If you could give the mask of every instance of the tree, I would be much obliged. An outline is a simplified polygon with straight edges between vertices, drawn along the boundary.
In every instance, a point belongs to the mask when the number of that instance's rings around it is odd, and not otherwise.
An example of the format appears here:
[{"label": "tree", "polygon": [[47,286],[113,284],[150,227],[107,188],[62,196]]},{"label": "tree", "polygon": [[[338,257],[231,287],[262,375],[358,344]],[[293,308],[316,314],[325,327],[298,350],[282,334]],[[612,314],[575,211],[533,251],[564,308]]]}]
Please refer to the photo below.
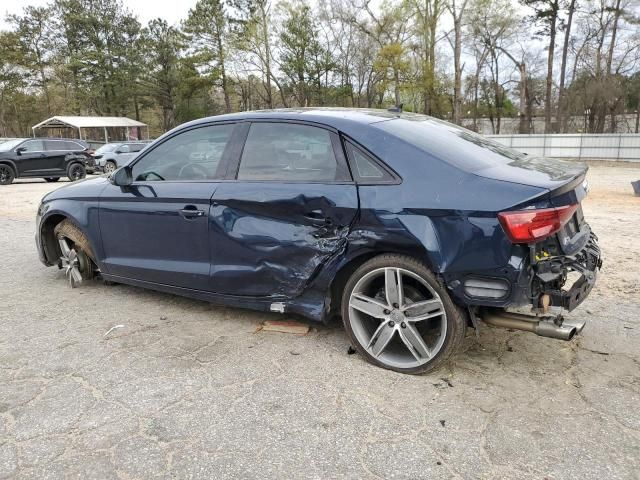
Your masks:
[{"label": "tree", "polygon": [[19,128],[16,128],[16,123],[21,123],[17,117],[17,111],[10,111],[17,106],[16,101],[20,91],[24,89],[26,85],[26,77],[22,69],[18,65],[22,54],[21,49],[20,40],[15,32],[0,32],[0,137],[5,137],[18,136],[21,132]]},{"label": "tree", "polygon": [[213,79],[220,78],[225,105],[225,111],[228,113],[232,111],[229,83],[227,72],[227,63],[228,41],[231,34],[229,27],[229,21],[223,0],[199,0],[194,8],[190,10],[184,25],[185,32],[189,35],[190,45],[199,63],[207,66],[206,73]]},{"label": "tree", "polygon": [[416,37],[416,51],[419,52],[420,64],[419,72],[420,82],[424,90],[423,97],[424,109],[424,113],[431,115],[436,113],[434,109],[437,85],[436,68],[436,53],[437,33],[439,22],[445,6],[444,0],[408,0],[411,16],[414,20],[413,25],[413,32]]},{"label": "tree", "polygon": [[[132,107],[132,84],[135,84],[138,60],[138,53],[135,48],[141,29],[140,22],[117,0],[56,0],[54,6],[58,21],[63,27],[58,37],[61,54],[66,60],[73,75],[75,103],[99,114],[116,115],[126,114]],[[80,114],[80,106],[76,110]]]},{"label": "tree", "polygon": [[[476,86],[475,101],[478,101],[478,87],[482,86],[484,103],[492,106],[490,118],[496,134],[500,132],[504,101],[506,97],[504,85],[509,79],[503,80],[501,75],[502,71],[501,57],[506,56],[509,61],[513,62],[519,73],[519,91],[520,95],[519,110],[520,123],[519,128],[520,133],[529,133],[531,121],[531,112],[527,107],[530,103],[528,87],[528,75],[525,58],[525,50],[520,48],[522,58],[518,58],[516,53],[510,53],[514,46],[518,47],[517,34],[521,20],[508,0],[477,0],[470,5],[468,30],[470,38],[474,45],[478,62],[475,81]],[[491,77],[489,82],[481,82],[478,77],[486,65]],[[487,92],[490,88],[493,92],[491,103]],[[483,49],[479,51],[477,45],[482,45]],[[477,104],[473,107],[477,109]]]},{"label": "tree", "polygon": [[309,106],[314,100],[318,104],[324,104],[322,92],[322,79],[329,72],[337,67],[329,52],[320,42],[318,29],[310,7],[298,0],[294,3],[284,3],[280,5],[283,15],[283,19],[279,34],[280,58],[278,62],[279,67],[291,83],[293,91],[299,106]]},{"label": "tree", "polygon": [[451,0],[447,7],[452,17],[454,26],[454,39],[453,43],[454,59],[454,83],[453,106],[452,119],[453,123],[460,124],[461,120],[462,92],[461,91],[463,66],[461,64],[462,42],[463,26],[464,16],[468,0],[458,1],[458,5],[456,5],[456,0]]},{"label": "tree", "polygon": [[566,132],[566,123],[564,119],[564,116],[566,108],[565,81],[568,55],[568,51],[574,12],[576,8],[576,0],[570,0],[568,8],[568,16],[566,24],[564,26],[564,38],[560,71],[559,96],[556,120],[559,131]]},{"label": "tree", "polygon": [[546,86],[545,95],[545,133],[552,133],[552,104],[553,68],[554,62],[555,42],[557,30],[558,16],[561,7],[559,0],[522,0],[524,5],[532,7],[534,11],[533,21],[542,25],[542,30],[538,33],[548,35],[549,39],[548,45],[547,66]]},{"label": "tree", "polygon": [[162,127],[165,132],[175,126],[176,95],[179,82],[179,53],[184,47],[184,36],[173,27],[169,26],[165,20],[157,19],[150,21],[142,36],[141,45],[149,54],[146,63],[146,74],[142,80],[147,90],[162,109]]},{"label": "tree", "polygon": [[54,42],[51,25],[52,9],[48,7],[39,7],[27,6],[24,10],[22,15],[9,15],[8,20],[15,28],[21,55],[17,61],[22,66],[28,70],[33,70],[37,72],[37,81],[33,83],[33,86],[41,88],[44,94],[46,101],[47,114],[51,114],[51,100],[49,90],[49,77],[48,72],[53,54],[53,48]]}]

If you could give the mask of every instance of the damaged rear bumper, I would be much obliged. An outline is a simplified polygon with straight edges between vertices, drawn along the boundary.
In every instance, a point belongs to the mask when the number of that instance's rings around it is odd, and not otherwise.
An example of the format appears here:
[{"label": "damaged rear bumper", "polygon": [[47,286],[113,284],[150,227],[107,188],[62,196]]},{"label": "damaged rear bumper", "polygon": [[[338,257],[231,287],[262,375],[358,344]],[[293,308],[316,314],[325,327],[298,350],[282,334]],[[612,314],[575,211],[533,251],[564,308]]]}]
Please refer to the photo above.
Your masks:
[{"label": "damaged rear bumper", "polygon": [[[598,270],[602,267],[601,251],[597,243],[597,237],[593,232],[589,232],[588,240],[582,249],[574,255],[556,257],[536,262],[533,266],[535,274],[533,289],[538,292],[534,300],[534,307],[545,310],[549,306],[560,307],[568,311],[572,311],[585,300],[596,283]],[[580,275],[569,288],[564,288],[570,272],[576,272]]]},{"label": "damaged rear bumper", "polygon": [[602,264],[601,254],[596,235],[592,233],[589,227],[586,223],[583,227],[583,236],[578,245],[573,245],[572,255],[561,251],[557,239],[555,251],[545,244],[530,245],[514,245],[509,263],[499,268],[466,272],[444,272],[443,277],[457,304],[477,310],[484,308],[505,309],[526,309],[536,314],[546,314],[550,307],[559,307],[567,311],[572,311],[588,297],[597,280],[597,274]]}]

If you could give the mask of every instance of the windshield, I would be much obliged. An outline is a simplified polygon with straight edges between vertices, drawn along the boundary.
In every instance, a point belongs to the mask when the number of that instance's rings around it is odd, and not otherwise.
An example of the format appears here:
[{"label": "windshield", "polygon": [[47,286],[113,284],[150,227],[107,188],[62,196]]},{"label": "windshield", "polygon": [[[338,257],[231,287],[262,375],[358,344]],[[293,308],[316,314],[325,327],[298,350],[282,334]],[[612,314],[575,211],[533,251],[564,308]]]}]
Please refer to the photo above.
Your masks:
[{"label": "windshield", "polygon": [[1,143],[0,144],[0,151],[8,151],[12,149],[18,145],[26,139],[13,139],[15,140],[11,140]]},{"label": "windshield", "polygon": [[98,154],[110,152],[114,151],[118,146],[120,144],[106,144],[97,149],[95,153]]}]

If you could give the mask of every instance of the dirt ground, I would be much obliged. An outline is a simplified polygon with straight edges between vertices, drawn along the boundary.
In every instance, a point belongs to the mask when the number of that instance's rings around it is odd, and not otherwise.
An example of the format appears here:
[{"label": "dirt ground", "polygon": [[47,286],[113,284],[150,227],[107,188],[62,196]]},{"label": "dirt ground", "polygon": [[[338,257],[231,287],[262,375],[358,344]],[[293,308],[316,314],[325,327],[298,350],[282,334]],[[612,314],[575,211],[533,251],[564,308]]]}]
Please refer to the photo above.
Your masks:
[{"label": "dirt ground", "polygon": [[599,236],[605,262],[598,283],[587,302],[567,317],[588,319],[583,335],[569,343],[483,326],[479,340],[470,331],[463,351],[444,369],[425,376],[404,376],[370,366],[357,355],[347,355],[348,342],[340,326],[315,326],[306,337],[254,331],[264,320],[284,317],[228,308],[126,286],[108,286],[96,281],[72,291],[59,270],[40,265],[33,240],[35,211],[42,195],[61,185],[22,181],[0,189],[0,292],[0,478],[337,478],[423,478],[640,479],[640,197],[634,197],[629,181],[640,179],[640,166],[599,165],[590,169],[591,194],[584,204],[585,215]]}]

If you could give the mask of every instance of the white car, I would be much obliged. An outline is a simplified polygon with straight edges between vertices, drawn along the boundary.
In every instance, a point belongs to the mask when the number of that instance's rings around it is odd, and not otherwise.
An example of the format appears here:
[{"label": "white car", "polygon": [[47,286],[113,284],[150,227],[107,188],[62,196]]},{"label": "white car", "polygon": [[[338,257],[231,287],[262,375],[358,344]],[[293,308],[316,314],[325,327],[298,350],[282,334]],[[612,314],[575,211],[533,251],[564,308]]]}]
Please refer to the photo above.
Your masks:
[{"label": "white car", "polygon": [[132,161],[147,144],[146,142],[131,142],[111,143],[103,145],[93,154],[97,169],[106,173],[110,173],[122,166],[126,165]]}]

